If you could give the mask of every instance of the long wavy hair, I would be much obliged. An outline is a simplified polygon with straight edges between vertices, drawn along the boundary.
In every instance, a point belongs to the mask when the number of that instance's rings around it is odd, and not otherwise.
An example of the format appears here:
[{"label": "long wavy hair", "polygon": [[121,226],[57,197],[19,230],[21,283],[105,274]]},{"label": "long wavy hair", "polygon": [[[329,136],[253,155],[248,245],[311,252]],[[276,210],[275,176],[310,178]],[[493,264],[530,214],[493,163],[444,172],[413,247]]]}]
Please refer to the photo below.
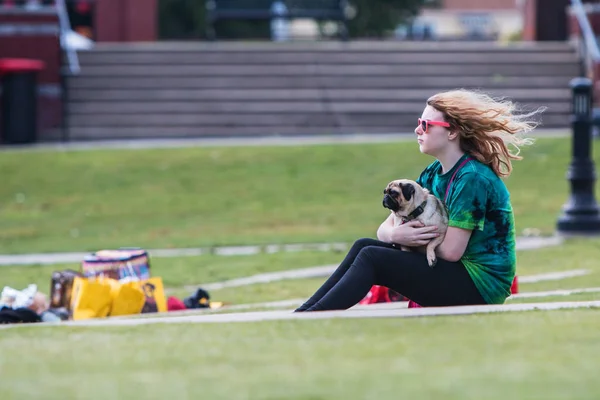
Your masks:
[{"label": "long wavy hair", "polygon": [[479,161],[490,166],[498,177],[508,177],[512,171],[512,160],[519,160],[523,158],[519,154],[521,146],[532,144],[532,139],[522,136],[536,128],[538,123],[532,118],[546,109],[542,107],[527,113],[523,113],[518,109],[516,104],[503,98],[496,99],[482,92],[460,89],[435,94],[426,101],[428,105],[443,113],[445,119],[450,125],[450,129],[459,133],[461,149]]}]

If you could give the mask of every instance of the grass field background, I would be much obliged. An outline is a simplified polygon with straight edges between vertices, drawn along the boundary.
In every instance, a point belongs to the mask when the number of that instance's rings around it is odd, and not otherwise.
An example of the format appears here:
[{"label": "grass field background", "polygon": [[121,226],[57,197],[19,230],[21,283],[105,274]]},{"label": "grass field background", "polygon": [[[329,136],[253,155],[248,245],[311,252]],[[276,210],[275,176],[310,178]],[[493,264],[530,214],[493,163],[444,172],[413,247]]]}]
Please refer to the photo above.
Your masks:
[{"label": "grass field background", "polygon": [[439,399],[597,399],[600,391],[596,367],[600,352],[600,343],[597,339],[599,321],[596,310],[565,311],[421,318],[293,321],[217,324],[184,324],[113,328],[23,328],[1,332],[0,337],[2,382],[0,396],[4,400],[31,398],[58,399],[202,398],[225,399]]},{"label": "grass field background", "polygon": [[[442,317],[281,321],[217,324],[162,324],[133,327],[21,327],[0,331],[0,400],[31,398],[56,399],[206,398],[219,399],[599,399],[600,386],[595,367],[600,356],[598,310],[581,310]],[[206,148],[72,152],[4,152],[0,158],[0,172],[5,179],[0,187],[0,254],[52,251],[86,251],[123,246],[154,248],[247,244],[354,241],[357,237],[372,236],[387,212],[381,207],[381,191],[389,179],[415,176],[430,160],[419,154],[414,143],[306,146],[302,147]],[[564,179],[571,151],[569,139],[541,139],[523,153],[526,159],[515,164],[515,174],[506,181],[512,195],[518,234],[531,227],[551,235],[561,208],[568,198],[568,182]],[[188,287],[261,273],[339,263],[344,252],[303,252],[233,256],[210,255],[152,259],[152,274],[163,277],[168,293],[181,297],[192,294]],[[587,275],[563,280],[520,284],[521,292],[600,287],[600,238],[566,240],[561,246],[517,252],[519,276],[577,269],[589,270]],[[213,300],[236,304],[307,298],[325,279],[313,278],[210,291]],[[47,291],[52,270],[78,268],[79,264],[0,266],[0,284],[21,288],[32,282]],[[513,300],[508,302],[600,300],[598,292],[571,296]]]},{"label": "grass field background", "polygon": [[[432,159],[419,153],[415,142],[286,147],[243,147],[43,152],[4,152],[0,158],[0,173],[3,177],[0,193],[0,253],[87,251],[125,246],[138,246],[147,248],[192,247],[217,245],[349,241],[359,237],[372,236],[388,212],[381,205],[382,190],[389,181],[402,177],[415,178]],[[506,182],[511,192],[518,234],[528,227],[538,229],[544,234],[552,234],[562,205],[567,201],[568,185],[565,175],[570,158],[569,138],[540,138],[534,146],[523,150],[524,161],[516,162],[514,174]],[[600,155],[595,154],[595,163],[600,163]]]}]

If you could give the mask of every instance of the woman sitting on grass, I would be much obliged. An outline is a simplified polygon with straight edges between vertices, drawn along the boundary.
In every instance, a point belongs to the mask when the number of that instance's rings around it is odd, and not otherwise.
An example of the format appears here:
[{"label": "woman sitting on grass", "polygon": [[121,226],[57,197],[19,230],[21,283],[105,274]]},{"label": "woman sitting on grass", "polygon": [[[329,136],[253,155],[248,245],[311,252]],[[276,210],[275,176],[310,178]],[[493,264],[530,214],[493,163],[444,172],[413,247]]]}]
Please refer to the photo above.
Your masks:
[{"label": "woman sitting on grass", "polygon": [[[429,267],[425,254],[400,250],[395,246],[421,247],[437,236],[436,227],[422,226],[414,220],[394,228],[392,214],[382,223],[377,232],[378,240],[365,238],[357,240],[335,272],[296,312],[346,309],[353,306],[363,299],[373,285],[385,286],[407,297],[422,306],[446,306],[503,303],[510,294],[510,288],[514,278],[516,262],[514,218],[508,190],[501,178],[509,176],[512,170],[511,160],[519,160],[518,146],[532,143],[530,139],[521,139],[516,135],[531,131],[538,125],[530,118],[544,109],[539,109],[531,113],[518,115],[513,102],[496,100],[485,94],[464,89],[439,93],[429,98],[415,131],[421,152],[437,159],[421,173],[417,182],[443,201],[448,190],[447,205],[450,224],[443,242],[436,250],[438,261],[434,268]],[[518,152],[512,154],[508,145],[513,145]]]}]

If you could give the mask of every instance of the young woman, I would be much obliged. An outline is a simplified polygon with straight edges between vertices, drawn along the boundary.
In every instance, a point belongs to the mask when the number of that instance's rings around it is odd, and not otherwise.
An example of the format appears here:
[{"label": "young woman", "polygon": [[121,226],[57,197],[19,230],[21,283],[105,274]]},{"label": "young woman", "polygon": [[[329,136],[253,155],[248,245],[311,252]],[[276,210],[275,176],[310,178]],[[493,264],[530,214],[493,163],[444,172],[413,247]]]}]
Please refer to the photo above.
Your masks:
[{"label": "young woman", "polygon": [[[544,109],[519,115],[511,101],[496,100],[483,93],[465,90],[437,93],[429,99],[415,130],[420,151],[437,159],[421,173],[417,182],[446,203],[449,215],[449,226],[443,242],[436,250],[438,261],[434,268],[429,267],[425,254],[399,250],[396,244],[412,247],[421,247],[438,235],[435,227],[422,226],[415,220],[394,228],[392,214],[381,224],[377,232],[378,240],[365,238],[357,240],[335,272],[297,312],[346,309],[358,303],[368,292],[373,285],[385,286],[407,297],[422,306],[445,306],[479,304],[502,304],[509,295],[516,267],[514,219],[509,193],[501,178],[509,176],[512,170],[511,161],[522,159],[518,155],[519,146],[532,143],[530,139],[520,139],[518,135],[533,130],[537,124],[531,118]],[[516,153],[509,151],[511,145],[516,149]]]}]

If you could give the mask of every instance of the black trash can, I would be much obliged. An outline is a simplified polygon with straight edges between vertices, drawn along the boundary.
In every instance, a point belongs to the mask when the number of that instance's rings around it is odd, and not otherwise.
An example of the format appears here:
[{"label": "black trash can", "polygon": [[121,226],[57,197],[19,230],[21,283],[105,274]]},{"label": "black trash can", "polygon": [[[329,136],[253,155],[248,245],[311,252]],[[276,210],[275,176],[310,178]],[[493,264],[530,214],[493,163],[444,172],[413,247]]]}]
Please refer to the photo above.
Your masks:
[{"label": "black trash can", "polygon": [[1,144],[21,144],[32,143],[37,140],[37,130],[38,120],[37,111],[37,82],[38,74],[44,67],[44,63],[38,60],[24,59],[0,59],[0,71],[2,86],[2,102]]}]

